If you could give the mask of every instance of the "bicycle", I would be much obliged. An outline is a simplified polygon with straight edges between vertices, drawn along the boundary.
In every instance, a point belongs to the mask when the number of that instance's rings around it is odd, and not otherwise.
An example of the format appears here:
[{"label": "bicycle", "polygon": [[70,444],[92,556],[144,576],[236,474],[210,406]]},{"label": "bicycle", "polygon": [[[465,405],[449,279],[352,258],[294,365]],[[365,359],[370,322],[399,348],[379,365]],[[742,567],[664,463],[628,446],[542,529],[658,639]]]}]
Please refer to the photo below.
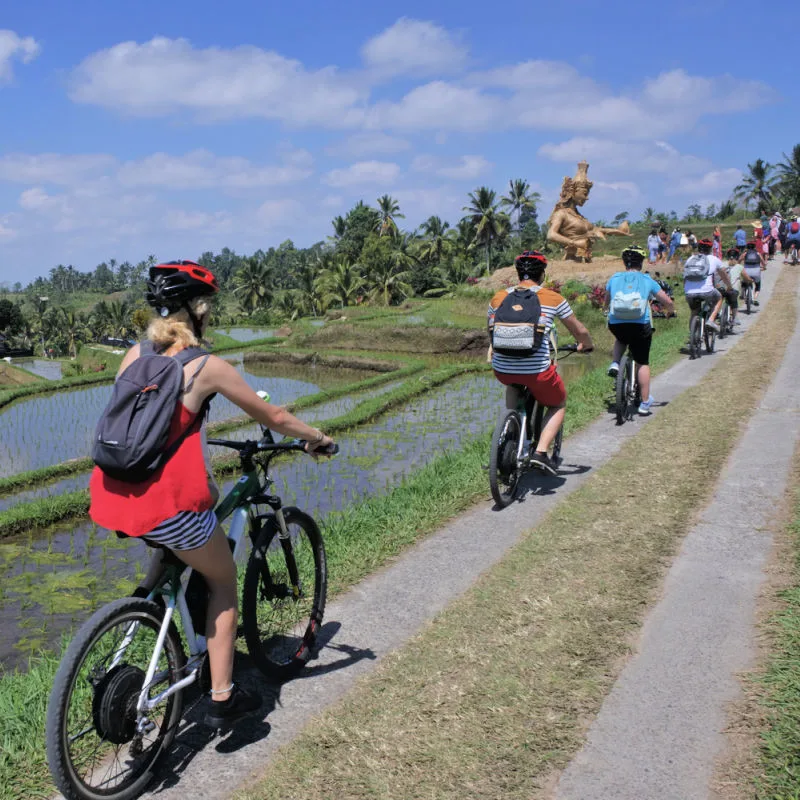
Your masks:
[{"label": "bicycle", "polygon": [[633,409],[637,408],[641,402],[641,393],[638,381],[638,372],[629,347],[627,347],[619,363],[619,368],[615,380],[616,414],[617,425],[621,425],[634,417]]},{"label": "bicycle", "polygon": [[742,295],[744,303],[744,309],[748,316],[751,312],[751,309],[753,305],[753,288],[751,283],[745,283],[742,288]]},{"label": "bicycle", "polygon": [[713,305],[705,298],[698,313],[693,316],[690,325],[690,334],[689,347],[690,359],[693,360],[700,357],[701,353],[702,344],[705,343],[706,352],[711,355],[714,351],[716,338],[716,332],[707,325],[707,320],[713,309]]},{"label": "bicycle", "polygon": [[727,335],[734,333],[733,319],[727,297],[724,298],[722,308],[718,317],[718,321],[720,329],[718,336],[719,339],[723,339]]},{"label": "bicycle", "polygon": [[786,259],[786,263],[793,265],[798,265],[798,245],[795,240],[791,240],[789,249],[787,255]]},{"label": "bicycle", "polygon": [[[516,499],[521,475],[530,468],[530,454],[535,451],[542,431],[545,408],[536,401],[524,385],[513,384],[520,394],[516,409],[505,409],[501,411],[492,437],[489,466],[489,480],[492,497],[499,508],[505,508]],[[555,333],[551,332],[550,342],[551,362],[557,364],[557,352],[571,353],[577,352],[577,344],[571,344],[559,347]],[[560,455],[564,429],[560,429],[553,441],[551,459],[558,467],[562,460]],[[526,439],[529,443],[527,452],[524,447]]]},{"label": "bicycle", "polygon": [[[211,688],[205,637],[197,633],[204,626],[205,596],[193,601],[192,588],[205,581],[166,549],[161,577],[148,598],[121,598],[102,607],[78,630],[61,661],[49,699],[46,726],[46,747],[49,766],[56,786],[68,800],[129,800],[142,792],[151,779],[158,760],[171,745],[183,712],[184,690],[196,682],[204,693]],[[235,561],[243,560],[249,542],[252,547],[246,567],[242,591],[242,625],[247,648],[257,667],[271,679],[284,680],[299,672],[312,656],[325,609],[327,580],[325,548],[320,530],[313,518],[294,507],[283,507],[279,496],[266,493],[273,482],[269,474],[270,461],[278,455],[305,449],[305,442],[294,440],[276,443],[270,431],[262,428],[264,435],[260,441],[209,440],[209,444],[238,450],[242,475],[215,510],[219,522],[231,517],[228,538]],[[176,608],[183,633],[182,639],[174,618]],[[270,512],[258,513],[257,506],[269,506]],[[188,661],[183,648],[184,639],[189,651]],[[326,454],[332,455],[339,450],[335,445]]]}]

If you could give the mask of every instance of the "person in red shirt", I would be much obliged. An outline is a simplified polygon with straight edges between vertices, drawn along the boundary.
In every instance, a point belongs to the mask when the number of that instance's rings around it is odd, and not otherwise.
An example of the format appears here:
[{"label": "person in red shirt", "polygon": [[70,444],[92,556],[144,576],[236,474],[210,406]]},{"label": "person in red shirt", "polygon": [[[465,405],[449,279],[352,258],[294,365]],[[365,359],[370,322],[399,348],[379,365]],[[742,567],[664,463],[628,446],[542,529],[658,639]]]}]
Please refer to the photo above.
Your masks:
[{"label": "person in red shirt", "polygon": [[[230,363],[212,354],[190,361],[184,368],[184,392],[174,411],[168,444],[177,440],[188,430],[173,456],[146,482],[130,483],[112,478],[96,467],[90,479],[90,517],[99,525],[165,547],[205,578],[209,588],[206,634],[211,676],[211,701],[205,717],[206,723],[217,728],[260,708],[261,699],[246,692],[232,681],[233,659],[238,613],[236,568],[225,534],[213,511],[217,497],[201,438],[207,402],[216,392],[222,394],[258,422],[279,433],[308,440],[310,451],[332,445],[332,439],[296,418],[283,408],[264,402]],[[188,347],[199,346],[209,322],[213,296],[220,289],[211,271],[188,260],[155,265],[149,272],[147,301],[157,312],[147,331],[146,338],[160,354],[173,355]],[[160,571],[158,558],[154,558],[141,592],[150,592]],[[138,343],[128,351],[120,366],[118,377],[141,353]]]}]

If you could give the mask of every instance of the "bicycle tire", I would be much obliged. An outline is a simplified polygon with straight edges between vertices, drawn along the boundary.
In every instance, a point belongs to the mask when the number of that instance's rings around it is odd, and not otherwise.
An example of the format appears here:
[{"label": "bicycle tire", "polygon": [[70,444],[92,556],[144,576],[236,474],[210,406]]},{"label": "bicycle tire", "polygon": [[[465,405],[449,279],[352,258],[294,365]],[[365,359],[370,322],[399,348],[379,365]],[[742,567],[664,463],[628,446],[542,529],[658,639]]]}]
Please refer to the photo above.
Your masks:
[{"label": "bicycle tire", "polygon": [[500,413],[493,435],[490,454],[489,471],[490,490],[497,506],[504,508],[511,504],[516,497],[520,474],[517,458],[519,442],[522,432],[521,418],[516,410],[505,410]]},{"label": "bicycle tire", "polygon": [[701,335],[700,333],[701,323],[699,315],[695,315],[692,319],[690,326],[690,341],[689,345],[690,353],[690,357],[693,359],[700,357],[701,347]]},{"label": "bicycle tire", "polygon": [[619,369],[616,378],[616,419],[618,425],[622,425],[626,421],[628,413],[629,397],[630,389],[629,385],[628,366],[630,357],[626,352],[619,361]]},{"label": "bicycle tire", "polygon": [[[183,690],[166,699],[164,712],[153,740],[140,754],[136,754],[132,731],[136,725],[136,703],[163,619],[163,608],[150,601],[136,598],[123,598],[101,608],[81,626],[63,656],[56,674],[48,703],[45,734],[48,764],[56,787],[67,800],[130,800],[140,795],[152,778],[156,764],[172,742],[183,710]],[[179,680],[186,662],[177,629],[171,624],[168,630],[157,675],[168,673],[170,684]],[[121,637],[107,651],[104,659],[88,661],[93,649],[116,627]],[[122,662],[107,669],[108,663],[118,651],[132,623],[138,623],[133,639],[126,647]],[[81,765],[75,762],[79,757],[86,762],[91,732],[97,741],[94,751],[88,752],[87,774],[80,776]],[[78,717],[77,731],[70,734],[71,705],[75,700]],[[112,764],[134,767],[128,778],[112,769]],[[151,631],[153,643],[135,640],[142,628]],[[89,785],[100,768],[100,786]],[[106,785],[107,780],[119,781],[115,787]],[[125,748],[126,758],[120,761],[121,748]],[[83,681],[91,687],[90,694]]]},{"label": "bicycle tire", "polygon": [[752,288],[750,285],[747,285],[745,292],[745,309],[748,316],[751,312],[752,300],[753,299]]},{"label": "bicycle tire", "polygon": [[716,336],[716,332],[706,325],[704,328],[704,339],[706,352],[709,354],[713,354],[715,347]]},{"label": "bicycle tire", "polygon": [[724,302],[719,317],[719,323],[720,331],[718,335],[719,339],[723,339],[729,331],[729,327],[730,323],[729,318],[729,310],[727,302]]},{"label": "bicycle tire", "polygon": [[[315,654],[316,639],[323,620],[327,591],[327,561],[322,535],[314,518],[294,507],[287,507],[282,510],[290,535],[288,539],[279,538],[280,527],[274,513],[263,519],[261,528],[247,564],[242,594],[243,630],[248,651],[259,670],[270,678],[281,681],[295,676]],[[305,589],[313,581],[313,592]]]}]

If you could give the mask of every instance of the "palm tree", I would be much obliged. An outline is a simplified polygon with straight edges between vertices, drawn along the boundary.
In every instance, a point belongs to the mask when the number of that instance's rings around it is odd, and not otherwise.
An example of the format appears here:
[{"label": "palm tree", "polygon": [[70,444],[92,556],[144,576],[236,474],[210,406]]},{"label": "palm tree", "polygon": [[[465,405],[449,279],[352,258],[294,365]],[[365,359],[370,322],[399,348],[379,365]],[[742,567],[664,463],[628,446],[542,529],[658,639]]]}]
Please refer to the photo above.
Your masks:
[{"label": "palm tree", "polygon": [[390,305],[391,301],[395,298],[399,299],[413,294],[413,288],[408,282],[409,272],[403,268],[402,260],[408,256],[400,251],[395,251],[392,258],[387,261],[381,261],[375,264],[368,274],[368,279],[370,286],[370,297],[373,301],[377,301],[386,306]]},{"label": "palm tree", "polygon": [[97,341],[104,335],[109,333],[111,328],[109,304],[104,301],[99,301],[92,310],[89,321],[89,325],[93,336]]},{"label": "palm tree", "polygon": [[520,222],[523,210],[534,212],[537,204],[541,197],[538,192],[530,192],[530,186],[528,182],[522,179],[517,179],[513,180],[509,180],[509,191],[507,195],[501,198],[500,202],[502,206],[511,208],[511,218],[516,212],[517,216],[517,229],[519,233],[521,227]]},{"label": "palm tree", "polygon": [[448,236],[449,223],[436,216],[431,216],[423,223],[422,228],[424,240],[420,250],[420,258],[439,264],[443,257],[453,246],[452,236]]},{"label": "palm tree", "polygon": [[343,237],[346,231],[347,225],[346,220],[340,215],[332,219],[332,223],[334,230],[334,238],[337,242]]},{"label": "palm tree", "polygon": [[789,155],[783,154],[784,161],[778,163],[777,166],[780,191],[786,206],[793,206],[800,203],[800,144],[796,144]]},{"label": "palm tree", "polygon": [[506,214],[499,211],[495,191],[483,186],[469,194],[470,204],[463,208],[475,228],[474,244],[484,246],[486,251],[486,274],[490,274],[491,256],[491,249],[493,242],[500,240],[504,237],[508,230],[510,221]]},{"label": "palm tree", "polygon": [[641,221],[646,224],[651,224],[655,221],[656,213],[655,209],[651,207],[647,207],[643,212]]},{"label": "palm tree", "polygon": [[363,291],[366,283],[360,273],[360,267],[352,263],[346,256],[340,255],[332,259],[331,266],[320,273],[317,286],[323,297],[324,301],[331,303],[339,303],[341,308],[354,304]]},{"label": "palm tree", "polygon": [[89,334],[87,318],[84,315],[71,310],[67,310],[62,308],[60,321],[61,331],[67,342],[68,352],[71,358],[76,358],[78,344],[86,340]]},{"label": "palm tree", "polygon": [[723,220],[733,216],[736,212],[736,208],[735,203],[731,200],[727,200],[722,203],[719,209],[718,215],[718,219]]},{"label": "palm tree", "polygon": [[243,308],[250,314],[268,302],[271,296],[270,285],[270,273],[269,269],[261,257],[252,256],[244,260],[246,261],[234,276],[234,292]]},{"label": "palm tree", "polygon": [[129,334],[133,328],[132,317],[132,306],[126,301],[119,301],[115,300],[110,302],[108,306],[109,319],[109,323],[112,335],[116,338],[123,338]]},{"label": "palm tree", "polygon": [[398,202],[387,194],[377,199],[379,219],[377,225],[377,229],[380,236],[388,233],[393,236],[397,234],[398,228],[396,220],[405,218],[403,214],[399,213],[400,207]]},{"label": "palm tree", "polygon": [[747,165],[748,173],[743,177],[742,181],[734,190],[734,198],[744,200],[746,208],[752,200],[756,202],[756,212],[760,214],[766,213],[770,210],[773,203],[772,194],[779,179],[772,176],[773,166],[759,158],[752,164]]}]

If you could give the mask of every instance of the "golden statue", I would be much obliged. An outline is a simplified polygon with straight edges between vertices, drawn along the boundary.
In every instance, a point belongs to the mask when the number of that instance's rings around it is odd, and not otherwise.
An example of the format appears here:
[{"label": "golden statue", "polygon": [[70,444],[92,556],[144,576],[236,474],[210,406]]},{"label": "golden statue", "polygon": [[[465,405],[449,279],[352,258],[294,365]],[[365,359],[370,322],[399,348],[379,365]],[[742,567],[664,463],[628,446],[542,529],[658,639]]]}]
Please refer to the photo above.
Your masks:
[{"label": "golden statue", "polygon": [[607,235],[631,236],[627,220],[618,228],[597,227],[586,219],[577,209],[586,203],[593,182],[587,178],[588,163],[582,160],[578,165],[578,169],[574,178],[565,177],[562,185],[560,199],[556,204],[550,218],[547,236],[548,240],[561,244],[564,248],[564,259],[575,260],[583,259],[587,263],[591,262],[593,241],[597,239],[605,239]]}]

